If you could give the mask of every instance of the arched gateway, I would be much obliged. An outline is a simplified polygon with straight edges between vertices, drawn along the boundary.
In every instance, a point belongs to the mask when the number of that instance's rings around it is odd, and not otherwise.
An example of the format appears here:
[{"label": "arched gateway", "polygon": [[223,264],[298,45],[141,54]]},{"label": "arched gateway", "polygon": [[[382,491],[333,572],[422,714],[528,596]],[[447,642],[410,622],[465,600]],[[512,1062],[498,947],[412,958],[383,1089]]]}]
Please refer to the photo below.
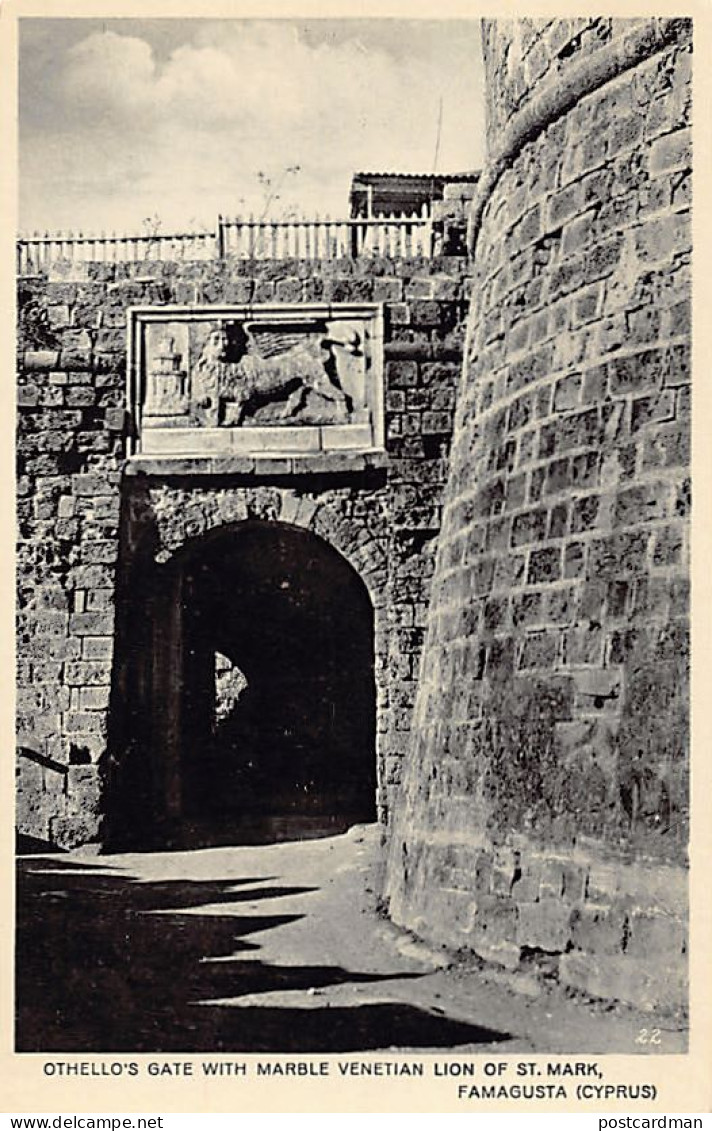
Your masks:
[{"label": "arched gateway", "polygon": [[143,585],[140,644],[134,631],[126,659],[125,684],[132,700],[131,733],[124,740],[123,769],[117,762],[116,818],[128,839],[141,843],[208,843],[343,829],[353,823],[376,819],[376,697],[374,677],[374,611],[365,583],[341,554],[312,532],[278,521],[252,520],[222,526],[186,544],[164,564],[154,564]]}]

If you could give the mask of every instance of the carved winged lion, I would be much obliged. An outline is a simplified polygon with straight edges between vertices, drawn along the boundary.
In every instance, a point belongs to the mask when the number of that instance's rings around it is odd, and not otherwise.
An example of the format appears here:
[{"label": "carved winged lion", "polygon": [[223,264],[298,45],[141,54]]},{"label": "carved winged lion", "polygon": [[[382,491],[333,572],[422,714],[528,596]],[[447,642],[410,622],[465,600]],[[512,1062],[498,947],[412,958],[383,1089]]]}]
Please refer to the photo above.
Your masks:
[{"label": "carved winged lion", "polygon": [[[239,327],[237,344],[224,327],[211,331],[193,373],[193,397],[206,422],[213,425],[224,423],[238,426],[263,405],[275,403],[280,405],[276,416],[279,421],[295,420],[306,404],[309,393],[313,392],[330,403],[332,415],[346,420],[351,407],[349,399],[338,383],[328,340],[320,336],[257,323],[245,323]],[[355,349],[354,342],[346,346]]]}]

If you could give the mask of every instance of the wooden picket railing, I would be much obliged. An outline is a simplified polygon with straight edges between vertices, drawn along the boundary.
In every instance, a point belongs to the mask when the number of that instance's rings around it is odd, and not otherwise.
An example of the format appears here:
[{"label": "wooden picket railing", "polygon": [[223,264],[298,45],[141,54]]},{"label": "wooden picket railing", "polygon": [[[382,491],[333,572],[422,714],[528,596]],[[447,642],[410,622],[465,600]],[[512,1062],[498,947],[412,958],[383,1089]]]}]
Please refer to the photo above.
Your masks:
[{"label": "wooden picket railing", "polygon": [[17,271],[18,275],[41,274],[60,262],[79,263],[99,263],[140,262],[165,259],[206,260],[215,257],[216,238],[214,232],[202,232],[150,235],[106,234],[88,235],[66,232],[23,235],[17,240]]},{"label": "wooden picket railing", "polygon": [[202,260],[229,258],[244,260],[257,260],[297,258],[311,260],[372,256],[397,258],[430,257],[434,254],[432,224],[425,207],[422,214],[369,218],[331,219],[328,215],[322,218],[274,220],[219,216],[214,231],[142,234],[89,234],[65,232],[23,235],[17,240],[17,271],[19,275],[42,274],[57,264],[145,262],[159,260]]},{"label": "wooden picket railing", "polygon": [[322,218],[280,220],[276,221],[219,217],[218,230],[221,242],[218,252],[219,256],[243,259],[277,259],[294,258],[311,260],[369,256],[398,257],[432,256],[432,231],[430,219],[425,211],[419,214],[371,218],[332,219],[329,215]]}]

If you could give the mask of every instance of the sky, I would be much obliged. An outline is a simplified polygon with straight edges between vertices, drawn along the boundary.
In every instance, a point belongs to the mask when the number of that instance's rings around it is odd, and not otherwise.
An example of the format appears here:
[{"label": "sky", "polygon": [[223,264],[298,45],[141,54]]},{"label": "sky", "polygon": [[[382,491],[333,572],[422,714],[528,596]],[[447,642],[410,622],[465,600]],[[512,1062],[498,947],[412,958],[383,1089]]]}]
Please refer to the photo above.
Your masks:
[{"label": "sky", "polygon": [[269,20],[24,18],[20,22],[20,226],[22,230],[140,231],[157,222],[163,232],[213,226],[217,215],[347,214],[349,184],[354,171],[459,172],[481,168],[483,157],[483,102],[479,21],[374,19]]}]

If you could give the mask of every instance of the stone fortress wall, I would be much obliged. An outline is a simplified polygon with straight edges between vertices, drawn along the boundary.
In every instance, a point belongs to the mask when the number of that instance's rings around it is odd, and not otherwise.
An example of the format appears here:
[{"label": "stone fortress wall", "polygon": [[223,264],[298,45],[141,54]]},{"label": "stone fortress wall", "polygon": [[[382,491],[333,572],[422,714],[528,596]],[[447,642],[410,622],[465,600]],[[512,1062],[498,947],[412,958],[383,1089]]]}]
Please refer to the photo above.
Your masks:
[{"label": "stone fortress wall", "polygon": [[685,1000],[688,765],[691,69],[691,27],[687,20],[484,21],[489,157],[470,218],[476,277],[429,618],[406,772],[391,837],[388,889],[394,921],[451,947],[468,949],[514,972],[533,968],[598,996],[675,1006]]},{"label": "stone fortress wall", "polygon": [[[463,341],[471,268],[466,256],[441,258],[231,262],[59,265],[49,277],[23,277],[19,283],[18,504],[19,511],[18,718],[18,827],[22,833],[66,847],[104,838],[107,780],[124,756],[122,733],[112,742],[110,703],[129,713],[114,645],[118,631],[117,592],[148,523],[152,528],[151,555],[162,562],[208,532],[249,519],[277,520],[312,532],[341,553],[366,582],[375,611],[378,754],[378,810],[383,821],[399,779],[424,629]],[[131,473],[126,461],[130,424],[126,407],[127,311],[130,306],[232,303],[315,303],[384,303],[385,453],[371,457],[338,451],[301,459],[225,457],[196,476],[195,461],[156,460],[151,475]]]},{"label": "stone fortress wall", "polygon": [[[604,998],[679,1008],[686,998],[688,756],[691,68],[689,21],[592,19],[484,21],[490,157],[470,209],[471,260],[455,254],[430,260],[370,259],[327,261],[104,264],[20,280],[19,395],[19,827],[26,834],[67,847],[103,839],[107,782],[126,752],[112,734],[110,704],[127,706],[115,641],[130,629],[116,611],[139,544],[163,562],[212,531],[253,518],[280,522],[314,532],[350,562],[366,583],[375,613],[379,815],[388,831],[387,901],[393,921],[432,941],[493,961],[516,978],[534,972]],[[286,459],[229,457],[196,476],[194,465],[127,473],[126,310],[134,305],[276,302],[383,302],[386,453]]]}]

